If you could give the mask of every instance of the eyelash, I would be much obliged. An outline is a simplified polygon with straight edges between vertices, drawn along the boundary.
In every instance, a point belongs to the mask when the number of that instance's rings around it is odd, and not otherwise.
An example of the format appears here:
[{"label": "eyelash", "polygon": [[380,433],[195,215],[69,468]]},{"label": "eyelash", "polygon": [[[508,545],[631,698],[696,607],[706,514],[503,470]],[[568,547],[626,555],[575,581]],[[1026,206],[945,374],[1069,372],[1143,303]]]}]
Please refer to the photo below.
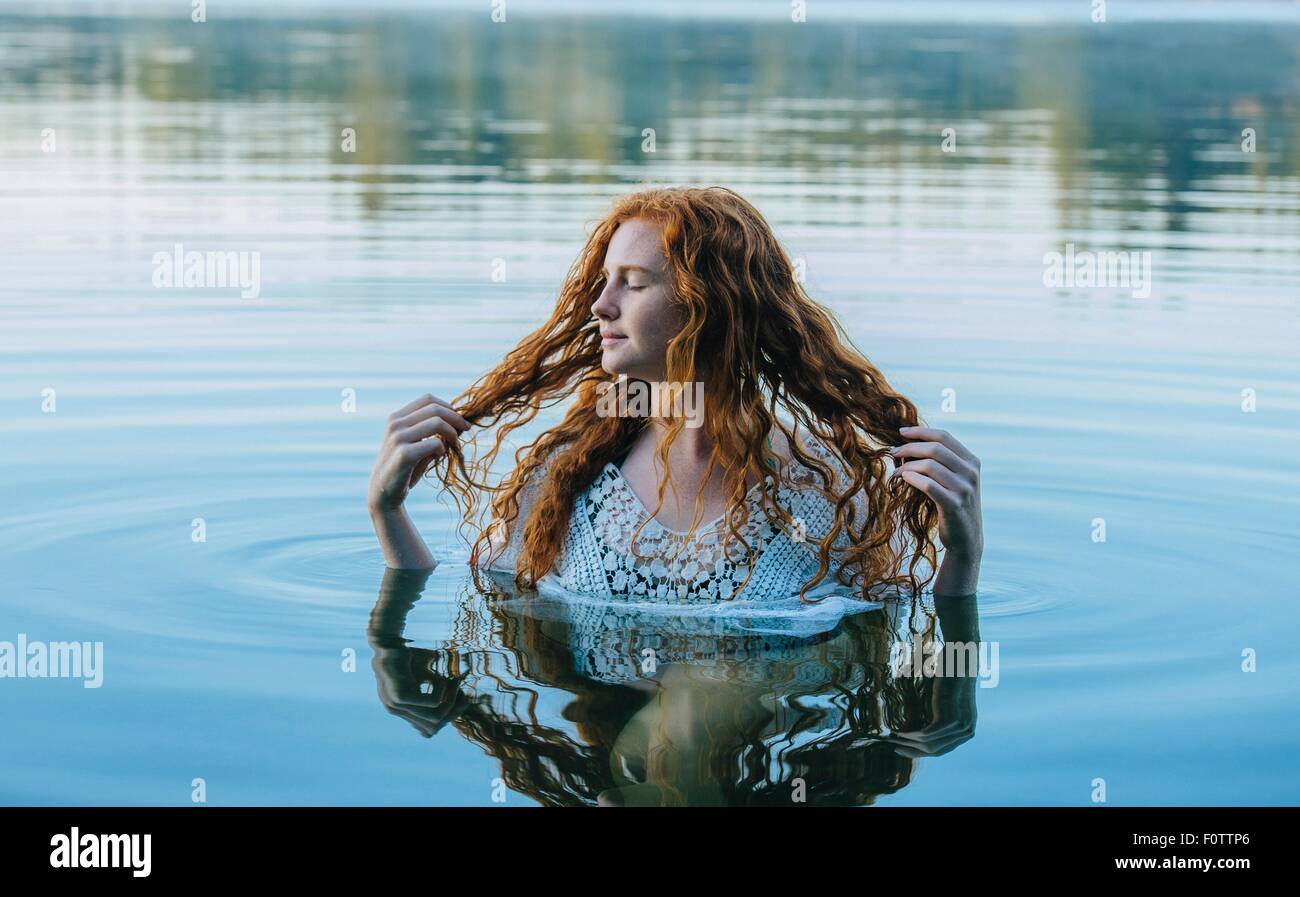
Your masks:
[{"label": "eyelash", "polygon": [[[642,290],[648,288],[648,285],[637,286],[633,286],[629,284],[628,289],[636,291]],[[602,274],[602,281],[606,281],[609,275]]]}]

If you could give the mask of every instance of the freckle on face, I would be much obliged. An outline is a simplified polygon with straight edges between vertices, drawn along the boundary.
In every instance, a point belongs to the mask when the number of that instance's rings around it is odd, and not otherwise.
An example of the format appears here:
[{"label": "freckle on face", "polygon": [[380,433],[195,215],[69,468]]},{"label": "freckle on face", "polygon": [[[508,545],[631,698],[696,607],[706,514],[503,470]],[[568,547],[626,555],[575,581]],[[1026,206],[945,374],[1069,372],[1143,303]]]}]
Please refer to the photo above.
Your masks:
[{"label": "freckle on face", "polygon": [[[607,248],[604,263],[607,291],[594,306],[602,318],[601,327],[625,335],[625,339],[603,346],[603,368],[612,373],[625,373],[631,376],[655,379],[654,373],[662,369],[668,343],[681,326],[679,309],[672,307],[670,291],[665,276],[668,266],[660,245],[661,227],[644,219],[629,219],[617,228]],[[630,265],[638,265],[648,269],[648,273],[621,268]]]}]

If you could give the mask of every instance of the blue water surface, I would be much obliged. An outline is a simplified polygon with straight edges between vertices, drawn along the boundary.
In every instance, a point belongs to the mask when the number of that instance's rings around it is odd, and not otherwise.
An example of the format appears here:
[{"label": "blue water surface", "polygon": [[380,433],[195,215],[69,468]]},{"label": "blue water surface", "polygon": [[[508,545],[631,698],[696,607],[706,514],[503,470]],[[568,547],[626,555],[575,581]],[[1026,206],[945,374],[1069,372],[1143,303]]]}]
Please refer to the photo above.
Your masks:
[{"label": "blue water surface", "polygon": [[[1108,805],[1296,804],[1300,659],[1289,643],[1300,597],[1300,25],[1278,22],[805,22],[531,15],[497,28],[479,14],[355,13],[257,20],[0,15],[0,638],[103,643],[103,686],[68,678],[0,679],[0,803],[192,805],[198,778],[207,804],[789,803],[798,777],[812,802],[887,805],[1096,805],[1101,781]],[[620,638],[620,619],[599,623],[494,606],[471,588],[451,505],[423,486],[410,509],[442,565],[427,578],[386,574],[365,508],[366,482],[388,413],[425,391],[452,398],[546,317],[565,272],[611,199],[644,183],[726,184],[757,204],[856,343],[933,424],[951,430],[982,459],[986,547],[977,605],[876,607],[812,638],[720,641],[679,628]],[[998,682],[910,682],[887,672],[890,645],[937,626],[945,639],[998,643]],[[155,288],[153,257],[174,248],[260,252],[260,296],[229,288]],[[1044,254],[1078,250],[1150,252],[1151,289],[1044,285]],[[647,637],[668,660],[653,689],[619,673]]]}]

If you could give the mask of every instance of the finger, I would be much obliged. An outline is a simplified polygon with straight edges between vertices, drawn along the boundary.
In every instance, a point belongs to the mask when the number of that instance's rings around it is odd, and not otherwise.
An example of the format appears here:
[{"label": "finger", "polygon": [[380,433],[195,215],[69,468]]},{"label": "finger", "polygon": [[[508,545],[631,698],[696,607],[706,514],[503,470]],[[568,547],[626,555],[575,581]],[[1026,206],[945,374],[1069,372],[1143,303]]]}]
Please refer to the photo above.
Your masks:
[{"label": "finger", "polygon": [[427,693],[419,691],[418,687],[414,692],[407,690],[399,697],[395,699],[395,704],[409,712],[436,712],[441,710],[450,702],[454,700],[454,695],[447,695],[440,691]]},{"label": "finger", "polygon": [[955,721],[937,726],[911,731],[893,731],[889,737],[908,740],[920,743],[931,743],[945,739],[960,731],[962,727],[960,722]]},{"label": "finger", "polygon": [[896,754],[908,759],[922,759],[930,755],[928,749],[922,745],[915,743],[901,740],[895,734],[883,736],[880,740],[890,745]]},{"label": "finger", "polygon": [[395,429],[408,428],[418,423],[435,417],[439,417],[450,422],[450,424],[462,432],[469,429],[469,423],[458,413],[445,404],[435,402],[417,409],[394,422]]},{"label": "finger", "polygon": [[432,455],[417,462],[412,470],[407,483],[408,489],[413,488],[418,484],[426,472],[436,459]]},{"label": "finger", "polygon": [[953,471],[975,473],[975,468],[966,460],[962,458],[942,443],[936,442],[912,442],[891,448],[891,454],[895,459],[904,458],[931,458]]},{"label": "finger", "polygon": [[947,489],[957,492],[964,488],[964,483],[959,476],[938,462],[927,458],[928,459],[913,460],[900,465],[899,470],[911,470],[926,475]]},{"label": "finger", "polygon": [[930,750],[939,745],[960,741],[969,738],[970,732],[970,727],[965,727],[957,723],[951,723],[932,728],[928,727],[923,729],[903,732],[892,732],[886,738],[896,743],[900,743],[924,750]]},{"label": "finger", "polygon": [[916,427],[905,427],[900,429],[900,435],[909,440],[921,440],[941,442],[955,453],[969,462],[973,464],[977,462],[977,457],[949,432],[938,428]]},{"label": "finger", "polygon": [[431,461],[441,458],[446,453],[446,444],[441,435],[436,435],[430,438],[411,443],[405,443],[397,450],[400,454],[403,461],[407,464],[413,465],[427,458]]},{"label": "finger", "polygon": [[390,420],[397,420],[403,417],[419,408],[436,401],[435,397],[430,394],[425,394],[416,399],[394,412],[390,416]]},{"label": "finger", "polygon": [[931,744],[916,747],[909,745],[905,746],[895,743],[894,748],[896,753],[909,759],[924,759],[930,757],[941,756],[959,745],[961,741],[951,743]]},{"label": "finger", "polygon": [[914,470],[901,468],[896,472],[909,484],[916,488],[945,510],[955,510],[959,508],[960,504],[955,495],[927,476]]},{"label": "finger", "polygon": [[414,442],[438,435],[444,436],[451,443],[457,442],[460,434],[453,425],[440,416],[433,416],[423,421],[417,422],[406,428],[395,433],[393,438],[398,442]]},{"label": "finger", "polygon": [[436,732],[435,728],[426,721],[419,718],[413,714],[400,709],[388,708],[392,714],[405,720],[410,724],[425,738],[431,738]]},{"label": "finger", "polygon": [[973,737],[973,733],[968,729],[958,729],[939,736],[929,738],[920,743],[913,743],[912,746],[933,756],[941,755],[968,741]]},{"label": "finger", "polygon": [[434,401],[448,412],[445,416],[456,426],[462,430],[468,430],[471,425],[462,415],[460,415],[450,403],[434,396]]},{"label": "finger", "polygon": [[450,708],[413,706],[409,704],[401,704],[400,709],[409,716],[422,721],[431,727],[441,727],[451,718]]}]

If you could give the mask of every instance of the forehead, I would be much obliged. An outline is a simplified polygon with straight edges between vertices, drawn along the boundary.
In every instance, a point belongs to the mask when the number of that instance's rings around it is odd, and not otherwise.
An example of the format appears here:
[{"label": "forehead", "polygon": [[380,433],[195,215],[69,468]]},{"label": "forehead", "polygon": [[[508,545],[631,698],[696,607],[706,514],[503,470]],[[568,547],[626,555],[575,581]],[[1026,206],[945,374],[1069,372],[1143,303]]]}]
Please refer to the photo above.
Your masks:
[{"label": "forehead", "polygon": [[661,270],[665,261],[660,244],[661,230],[659,224],[640,218],[634,218],[621,223],[612,236],[606,252],[605,259],[607,266],[614,267],[620,265],[639,265],[654,271]]}]

